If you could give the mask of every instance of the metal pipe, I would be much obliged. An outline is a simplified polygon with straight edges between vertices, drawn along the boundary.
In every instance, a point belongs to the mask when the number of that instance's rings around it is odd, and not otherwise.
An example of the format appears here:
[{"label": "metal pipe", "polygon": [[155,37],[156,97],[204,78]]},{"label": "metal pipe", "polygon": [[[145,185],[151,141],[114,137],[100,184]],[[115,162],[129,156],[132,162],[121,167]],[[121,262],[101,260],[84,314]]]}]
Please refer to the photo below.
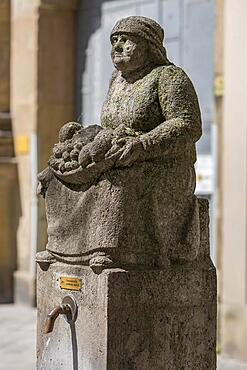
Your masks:
[{"label": "metal pipe", "polygon": [[52,332],[54,327],[54,324],[58,316],[62,313],[63,309],[61,305],[57,305],[56,307],[52,309],[52,310],[47,316],[47,318],[45,324],[44,333],[46,334]]},{"label": "metal pipe", "polygon": [[62,314],[66,316],[69,320],[72,315],[72,310],[69,304],[62,304],[55,306],[52,310],[47,316],[47,318],[45,324],[44,333],[46,334],[52,332],[54,327],[54,324],[59,315]]},{"label": "metal pipe", "polygon": [[74,323],[77,317],[77,304],[75,298],[72,296],[67,296],[63,298],[62,303],[57,305],[51,310],[47,316],[46,323],[45,321],[44,333],[47,334],[53,331],[54,325],[56,320],[60,314],[66,315],[65,316],[66,321],[70,324]]}]

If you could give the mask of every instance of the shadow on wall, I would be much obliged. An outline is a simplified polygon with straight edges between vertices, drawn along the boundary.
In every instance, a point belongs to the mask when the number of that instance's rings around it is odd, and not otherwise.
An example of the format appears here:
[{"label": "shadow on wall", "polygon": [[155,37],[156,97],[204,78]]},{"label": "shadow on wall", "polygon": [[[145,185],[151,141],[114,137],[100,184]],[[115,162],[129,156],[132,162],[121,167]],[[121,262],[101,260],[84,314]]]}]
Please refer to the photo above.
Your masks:
[{"label": "shadow on wall", "polygon": [[82,77],[85,71],[86,67],[86,63],[88,46],[90,38],[101,25],[102,7],[104,0],[96,0],[88,1],[90,0],[83,1],[81,0],[78,9],[77,13],[76,32],[77,37],[76,44],[77,61],[76,66],[76,111],[77,121],[82,122],[83,103],[82,101],[83,81]]}]

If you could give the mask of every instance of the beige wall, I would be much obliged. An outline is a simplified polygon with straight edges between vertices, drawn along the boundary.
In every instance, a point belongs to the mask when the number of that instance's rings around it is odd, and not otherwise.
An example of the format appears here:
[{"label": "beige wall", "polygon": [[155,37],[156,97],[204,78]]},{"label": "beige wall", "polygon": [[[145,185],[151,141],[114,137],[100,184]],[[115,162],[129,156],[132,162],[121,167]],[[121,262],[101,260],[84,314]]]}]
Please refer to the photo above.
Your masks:
[{"label": "beige wall", "polygon": [[222,279],[222,291],[221,295],[222,305],[222,343],[223,353],[239,359],[247,360],[247,352],[246,348],[247,338],[247,223],[247,67],[247,46],[246,42],[247,28],[246,16],[247,12],[247,0],[225,0],[225,49],[224,66],[225,84],[223,142],[222,162],[223,178],[222,185],[223,205],[222,209],[223,221]]}]

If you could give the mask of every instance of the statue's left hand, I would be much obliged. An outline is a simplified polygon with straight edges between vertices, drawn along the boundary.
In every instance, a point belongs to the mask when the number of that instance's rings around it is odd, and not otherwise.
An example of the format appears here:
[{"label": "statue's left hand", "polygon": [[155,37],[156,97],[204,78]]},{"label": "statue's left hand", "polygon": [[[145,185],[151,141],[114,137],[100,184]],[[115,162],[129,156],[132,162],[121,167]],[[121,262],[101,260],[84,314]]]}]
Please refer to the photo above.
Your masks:
[{"label": "statue's left hand", "polygon": [[139,159],[143,151],[143,147],[142,144],[138,138],[134,137],[130,137],[126,138],[122,138],[116,141],[115,143],[106,155],[106,159],[114,159],[116,160],[115,165],[120,167],[131,166],[135,161]]}]

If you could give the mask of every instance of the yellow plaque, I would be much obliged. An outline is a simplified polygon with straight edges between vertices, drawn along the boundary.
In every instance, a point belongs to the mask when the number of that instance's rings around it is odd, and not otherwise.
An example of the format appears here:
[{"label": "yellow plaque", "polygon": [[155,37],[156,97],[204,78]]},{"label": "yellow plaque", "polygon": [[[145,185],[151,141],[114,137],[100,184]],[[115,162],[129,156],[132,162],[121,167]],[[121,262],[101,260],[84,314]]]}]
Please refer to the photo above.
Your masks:
[{"label": "yellow plaque", "polygon": [[17,135],[15,138],[15,148],[16,154],[25,154],[29,152],[29,136],[27,135]]},{"label": "yellow plaque", "polygon": [[81,290],[82,284],[82,282],[80,278],[64,276],[61,276],[59,279],[59,285],[61,289],[73,290],[77,290],[77,291]]},{"label": "yellow plaque", "polygon": [[216,75],[214,81],[214,93],[216,97],[220,97],[224,95],[224,79],[223,75]]}]

